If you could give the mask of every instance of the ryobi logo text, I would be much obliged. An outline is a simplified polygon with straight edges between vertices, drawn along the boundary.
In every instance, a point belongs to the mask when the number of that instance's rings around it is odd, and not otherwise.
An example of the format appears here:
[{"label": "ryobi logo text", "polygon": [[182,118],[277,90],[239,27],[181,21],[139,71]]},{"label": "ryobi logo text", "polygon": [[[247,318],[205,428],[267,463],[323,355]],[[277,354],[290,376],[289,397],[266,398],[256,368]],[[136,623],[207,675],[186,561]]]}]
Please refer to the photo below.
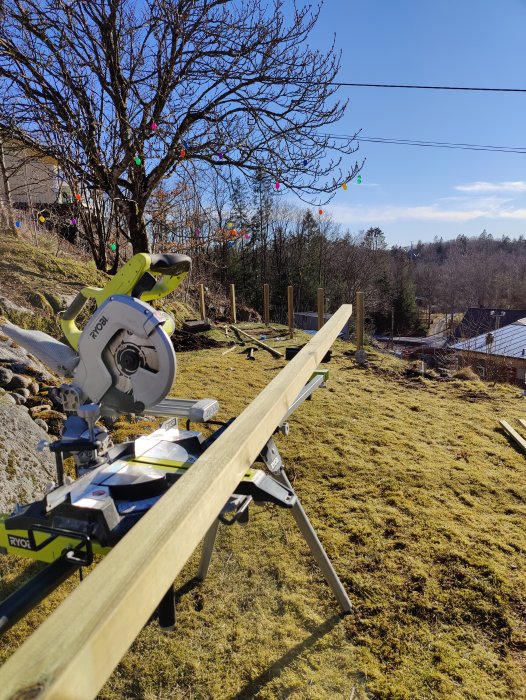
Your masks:
[{"label": "ryobi logo text", "polygon": [[104,316],[102,316],[95,326],[94,330],[90,331],[90,334],[91,338],[95,340],[104,327],[108,321],[108,319]]},{"label": "ryobi logo text", "polygon": [[9,546],[16,547],[31,550],[32,548],[29,538],[18,536],[8,535]]}]

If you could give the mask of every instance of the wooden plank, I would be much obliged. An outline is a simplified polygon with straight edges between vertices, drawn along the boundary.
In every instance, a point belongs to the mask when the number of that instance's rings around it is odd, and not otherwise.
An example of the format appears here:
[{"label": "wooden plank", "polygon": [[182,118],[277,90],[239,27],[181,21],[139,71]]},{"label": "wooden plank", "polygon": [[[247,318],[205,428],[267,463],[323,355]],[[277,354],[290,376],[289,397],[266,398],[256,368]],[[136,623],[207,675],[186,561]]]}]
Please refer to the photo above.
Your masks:
[{"label": "wooden plank", "polygon": [[[501,419],[499,422],[502,427],[505,431],[519,446],[526,453],[526,440],[505,421]],[[519,418],[519,422],[526,428],[526,422]]]},{"label": "wooden plank", "polygon": [[234,345],[232,346],[226,350],[227,351],[222,352],[222,356],[223,356],[231,352],[239,346],[236,345]]},{"label": "wooden plank", "polygon": [[236,307],[235,286],[234,284],[230,284],[230,305],[231,309],[230,314],[231,320],[233,324],[237,323]]},{"label": "wooden plank", "polygon": [[324,289],[320,287],[317,291],[317,311],[318,315],[317,324],[317,330],[319,330],[323,327],[324,323],[324,313],[325,309],[324,294]]},{"label": "wooden plank", "polygon": [[357,350],[363,349],[364,325],[364,296],[363,292],[356,292],[356,308],[357,306],[356,315],[356,346]]},{"label": "wooden plank", "polygon": [[268,325],[270,323],[269,310],[269,285],[265,283],[263,288],[264,298],[264,310],[263,319],[264,323]]},{"label": "wooden plank", "polygon": [[273,357],[278,358],[283,357],[283,353],[273,348],[239,328],[232,327],[238,334],[249,339],[256,344],[269,352]]},{"label": "wooden plank", "polygon": [[0,669],[0,692],[3,699],[59,700],[82,700],[94,698],[139,632],[212,524],[247,469],[253,462],[349,318],[353,307],[344,304],[302,350],[269,384],[181,478],[133,528]]},{"label": "wooden plank", "polygon": [[287,289],[288,311],[288,315],[289,335],[292,339],[294,332],[294,319],[293,296],[293,287],[289,285]]},{"label": "wooden plank", "polygon": [[200,314],[201,320],[205,321],[206,319],[206,314],[205,295],[204,284],[200,284],[199,287],[199,296],[200,310]]}]

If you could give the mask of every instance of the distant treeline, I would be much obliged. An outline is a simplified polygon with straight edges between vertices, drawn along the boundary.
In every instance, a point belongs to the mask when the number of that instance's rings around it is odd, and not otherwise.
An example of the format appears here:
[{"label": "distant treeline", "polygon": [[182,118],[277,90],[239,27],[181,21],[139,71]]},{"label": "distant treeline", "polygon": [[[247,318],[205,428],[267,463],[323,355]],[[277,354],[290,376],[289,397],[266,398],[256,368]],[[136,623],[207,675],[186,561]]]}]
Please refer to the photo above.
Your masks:
[{"label": "distant treeline", "polygon": [[[287,286],[293,285],[296,310],[316,310],[317,287],[324,287],[327,311],[335,310],[341,303],[353,302],[357,291],[365,292],[366,315],[375,331],[400,335],[424,333],[428,312],[457,313],[471,306],[522,308],[526,302],[526,241],[523,237],[513,240],[506,236],[497,240],[485,231],[475,239],[460,235],[454,240],[435,239],[432,243],[419,242],[410,248],[395,247],[388,249],[382,229],[373,226],[357,233],[342,230],[322,208],[300,208],[289,204],[267,179],[262,178],[251,188],[239,179],[230,184],[217,180],[208,185],[209,194],[205,205],[196,182],[193,187],[185,185],[166,191],[159,188],[152,197],[147,213],[148,238],[151,252],[174,250],[189,254],[194,262],[190,285],[204,282],[213,294],[226,295],[229,283],[235,283],[238,301],[261,311],[263,283],[269,283],[271,292],[271,317],[277,321],[286,321]],[[93,253],[98,267],[115,266],[119,256],[126,259],[131,254],[123,237],[102,211],[94,212],[97,224],[79,222],[79,234]],[[115,254],[110,251],[107,244],[113,240],[120,241]]]}]

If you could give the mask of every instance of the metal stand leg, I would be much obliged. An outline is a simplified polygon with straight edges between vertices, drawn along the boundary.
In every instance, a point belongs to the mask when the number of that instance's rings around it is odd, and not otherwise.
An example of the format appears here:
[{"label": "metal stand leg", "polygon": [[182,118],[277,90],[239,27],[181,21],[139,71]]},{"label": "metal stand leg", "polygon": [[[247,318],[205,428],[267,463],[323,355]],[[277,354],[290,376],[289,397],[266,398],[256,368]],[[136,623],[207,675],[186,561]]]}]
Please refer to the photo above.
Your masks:
[{"label": "metal stand leg", "polygon": [[[349,613],[352,609],[352,604],[345,590],[312,526],[298,498],[292,509],[292,514],[298,526],[326,580],[336,597],[344,613]],[[277,473],[273,474],[274,478],[281,482],[287,487],[292,489],[292,486],[284,470],[282,469]]]},{"label": "metal stand leg", "polygon": [[219,519],[216,519],[209,529],[204,539],[203,544],[201,558],[197,576],[201,581],[205,579],[207,575],[214,546],[219,525]]},{"label": "metal stand leg", "polygon": [[172,584],[162,599],[158,607],[159,619],[160,628],[166,631],[175,629],[176,625],[175,593],[173,584]]}]

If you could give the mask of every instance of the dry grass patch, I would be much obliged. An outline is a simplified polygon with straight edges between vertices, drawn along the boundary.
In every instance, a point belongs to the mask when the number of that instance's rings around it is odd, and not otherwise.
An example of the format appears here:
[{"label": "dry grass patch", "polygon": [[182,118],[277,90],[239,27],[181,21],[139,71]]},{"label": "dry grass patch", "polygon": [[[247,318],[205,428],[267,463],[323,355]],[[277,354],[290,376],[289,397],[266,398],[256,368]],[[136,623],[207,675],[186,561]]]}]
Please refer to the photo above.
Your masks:
[{"label": "dry grass patch", "polygon": [[[318,391],[291,419],[291,435],[277,441],[300,497],[356,606],[352,615],[340,620],[337,606],[287,512],[269,507],[254,509],[249,527],[222,528],[208,580],[198,585],[192,580],[198,561],[197,553],[179,579],[178,630],[164,635],[153,621],[145,627],[103,690],[100,698],[197,699],[348,698],[355,687],[355,698],[387,699],[506,699],[523,697],[526,641],[524,618],[526,584],[524,521],[526,513],[525,461],[498,429],[496,418],[518,416],[524,407],[517,388],[459,381],[439,383],[428,380],[409,382],[402,375],[403,364],[392,358],[374,353],[369,370],[356,369],[345,354],[348,345],[337,342],[327,389]],[[209,396],[220,399],[222,419],[237,415],[285,363],[260,352],[252,363],[236,350],[223,357],[219,349],[179,354],[175,395],[196,397]],[[71,581],[9,633],[1,655],[6,656],[75,584]],[[4,585],[4,593],[26,564],[10,559]],[[119,439],[153,427],[150,422],[129,426],[119,422]],[[472,403],[465,395],[476,390],[485,394]]]}]

